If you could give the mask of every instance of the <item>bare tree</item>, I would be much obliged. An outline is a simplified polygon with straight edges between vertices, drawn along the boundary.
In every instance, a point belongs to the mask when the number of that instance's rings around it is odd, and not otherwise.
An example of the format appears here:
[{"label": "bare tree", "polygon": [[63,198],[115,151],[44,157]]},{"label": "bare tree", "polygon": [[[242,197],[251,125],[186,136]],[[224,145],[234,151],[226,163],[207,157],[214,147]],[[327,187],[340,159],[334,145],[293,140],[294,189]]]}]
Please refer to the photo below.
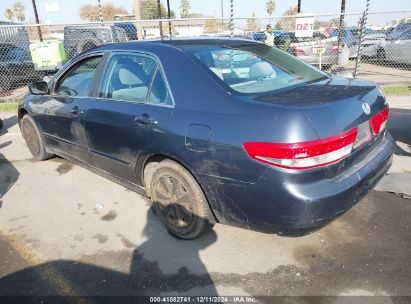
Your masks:
[{"label": "bare tree", "polygon": [[[86,4],[81,7],[80,8],[80,18],[84,20],[91,21],[99,21],[99,10],[98,5],[88,4]],[[121,7],[116,6],[111,3],[106,3],[102,5],[102,10],[103,18],[105,21],[109,20],[113,20],[116,15],[124,14],[128,14],[127,10]]]},{"label": "bare tree", "polygon": [[204,33],[216,33],[220,31],[221,31],[221,23],[215,19],[208,19],[210,20],[206,20],[204,24]]},{"label": "bare tree", "polygon": [[277,22],[276,27],[276,28],[281,29],[288,31],[290,31],[294,30],[295,26],[295,18],[293,17],[284,17],[287,16],[293,16],[297,14],[298,12],[298,7],[296,6],[292,6],[283,13],[283,17]]},{"label": "bare tree", "polygon": [[269,24],[271,24],[271,17],[273,14],[275,10],[275,1],[273,0],[269,0],[266,4],[266,9],[269,16]]}]

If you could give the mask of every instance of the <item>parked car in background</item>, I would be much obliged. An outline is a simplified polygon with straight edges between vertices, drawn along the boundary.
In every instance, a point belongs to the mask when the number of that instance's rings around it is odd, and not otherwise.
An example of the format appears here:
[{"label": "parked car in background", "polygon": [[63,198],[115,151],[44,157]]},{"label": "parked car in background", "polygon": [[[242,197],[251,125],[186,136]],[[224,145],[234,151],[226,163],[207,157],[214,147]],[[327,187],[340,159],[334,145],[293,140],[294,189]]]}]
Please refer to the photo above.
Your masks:
[{"label": "parked car in background", "polygon": [[387,31],[385,30],[373,30],[368,28],[364,30],[364,35],[362,39],[362,54],[363,58],[370,59],[376,58],[377,56],[377,52],[382,42],[386,39]]},{"label": "parked car in background", "polygon": [[[350,52],[350,58],[354,58],[357,57],[358,53],[358,49],[359,37],[358,29],[355,27],[350,27],[348,28],[343,28],[342,33],[341,42],[347,46],[349,48]],[[336,28],[337,29],[332,29],[330,32],[330,37],[336,37],[338,38],[340,33],[340,29]]]},{"label": "parked car in background", "polygon": [[406,31],[405,31],[398,35],[387,36],[386,40],[381,43],[378,48],[377,53],[377,59],[380,61],[385,61],[385,60],[397,63],[407,64],[411,64],[411,29]]},{"label": "parked car in background", "polygon": [[43,74],[35,70],[29,53],[24,49],[16,46],[12,44],[4,43],[0,43],[0,94],[8,91],[16,85],[25,85],[32,81],[40,80],[43,76]]},{"label": "parked car in background", "polygon": [[115,27],[120,28],[124,30],[128,40],[138,40],[137,30],[135,24],[132,22],[115,22],[114,25]]},{"label": "parked car in background", "polygon": [[391,40],[395,39],[399,36],[404,32],[410,30],[411,30],[411,22],[407,23],[405,23],[399,24],[389,29],[387,32],[386,38],[389,40]]},{"label": "parked car in background", "polygon": [[[385,129],[389,110],[388,105],[378,86],[372,82],[331,76],[278,49],[256,42],[232,39],[172,40],[119,43],[97,47],[78,56],[60,70],[50,83],[40,82],[29,85],[30,93],[18,107],[18,122],[27,145],[36,160],[44,160],[56,154],[87,166],[94,171],[151,198],[155,212],[170,232],[181,238],[190,239],[197,237],[217,223],[234,225],[246,228],[282,233],[306,232],[327,222],[341,214],[361,200],[386,173],[391,164],[394,145],[393,139]],[[235,61],[229,70],[217,67],[219,54],[227,54]]]},{"label": "parked car in background", "polygon": [[252,40],[260,42],[264,42],[266,39],[267,38],[265,33],[263,32],[250,32],[246,34],[245,39]]},{"label": "parked car in background", "polygon": [[64,29],[64,48],[68,59],[72,58],[76,55],[86,50],[106,43],[121,42],[130,40],[129,37],[136,37],[136,33],[134,34],[135,27],[129,31],[124,30],[125,24],[120,22],[121,26],[117,24],[110,26],[98,26],[100,25],[92,26],[66,26]]},{"label": "parked car in background", "polygon": [[291,32],[279,35],[275,41],[276,46],[283,44],[280,48],[296,56],[302,60],[313,65],[319,66],[319,56],[317,52],[319,48],[325,48],[324,52],[321,56],[321,64],[322,68],[327,69],[338,62],[338,43],[336,37],[329,38],[324,34],[318,31],[315,31],[312,37],[296,37],[295,34]]}]

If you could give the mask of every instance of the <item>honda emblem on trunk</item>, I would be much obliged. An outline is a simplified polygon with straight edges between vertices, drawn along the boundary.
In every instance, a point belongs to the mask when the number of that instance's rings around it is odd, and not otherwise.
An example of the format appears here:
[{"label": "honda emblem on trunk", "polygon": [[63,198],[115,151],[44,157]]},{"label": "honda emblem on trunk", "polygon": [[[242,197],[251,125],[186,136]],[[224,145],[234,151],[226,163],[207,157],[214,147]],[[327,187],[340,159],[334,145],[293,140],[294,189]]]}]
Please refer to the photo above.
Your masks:
[{"label": "honda emblem on trunk", "polygon": [[368,115],[371,113],[371,109],[369,105],[366,103],[362,103],[362,108],[365,114]]}]

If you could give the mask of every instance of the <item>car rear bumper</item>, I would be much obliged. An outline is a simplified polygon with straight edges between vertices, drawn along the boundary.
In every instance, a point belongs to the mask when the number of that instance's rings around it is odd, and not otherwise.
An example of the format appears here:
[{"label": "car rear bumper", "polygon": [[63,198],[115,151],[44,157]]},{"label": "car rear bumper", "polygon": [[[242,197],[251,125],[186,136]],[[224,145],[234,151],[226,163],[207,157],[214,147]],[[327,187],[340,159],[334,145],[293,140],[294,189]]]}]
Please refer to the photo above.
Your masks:
[{"label": "car rear bumper", "polygon": [[214,188],[214,194],[219,196],[219,203],[214,211],[218,220],[223,223],[267,232],[274,232],[288,234],[298,234],[322,225],[348,210],[365,196],[385,174],[391,165],[394,143],[390,134],[386,132],[376,147],[361,160],[342,173],[332,178],[327,178],[323,171],[310,177],[310,175],[283,171],[280,175],[277,168],[268,168],[255,184],[246,184],[231,182],[225,182]]}]

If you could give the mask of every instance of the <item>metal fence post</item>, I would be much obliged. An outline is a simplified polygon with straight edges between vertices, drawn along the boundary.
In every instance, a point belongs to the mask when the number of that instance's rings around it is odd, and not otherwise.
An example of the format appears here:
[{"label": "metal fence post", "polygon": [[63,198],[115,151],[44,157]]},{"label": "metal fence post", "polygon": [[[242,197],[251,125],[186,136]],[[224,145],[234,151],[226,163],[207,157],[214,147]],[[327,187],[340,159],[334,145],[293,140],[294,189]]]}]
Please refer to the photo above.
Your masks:
[{"label": "metal fence post", "polygon": [[234,32],[234,7],[233,2],[235,1],[231,0],[230,3],[230,38],[233,38]]},{"label": "metal fence post", "polygon": [[106,42],[105,31],[103,27],[104,25],[103,15],[102,12],[101,0],[98,0],[99,16],[100,21],[102,28],[102,33],[103,43],[105,44]]},{"label": "metal fence post", "polygon": [[362,41],[364,33],[364,30],[366,26],[367,21],[368,13],[370,2],[370,0],[367,0],[366,7],[362,17],[360,30],[358,46],[357,55],[356,59],[355,68],[353,76],[355,79],[358,76],[360,67],[362,52]]},{"label": "metal fence post", "polygon": [[160,21],[159,22],[160,38],[163,39],[163,35],[162,20],[161,22],[162,17],[161,4],[160,0],[157,0],[157,5],[158,17]]}]

